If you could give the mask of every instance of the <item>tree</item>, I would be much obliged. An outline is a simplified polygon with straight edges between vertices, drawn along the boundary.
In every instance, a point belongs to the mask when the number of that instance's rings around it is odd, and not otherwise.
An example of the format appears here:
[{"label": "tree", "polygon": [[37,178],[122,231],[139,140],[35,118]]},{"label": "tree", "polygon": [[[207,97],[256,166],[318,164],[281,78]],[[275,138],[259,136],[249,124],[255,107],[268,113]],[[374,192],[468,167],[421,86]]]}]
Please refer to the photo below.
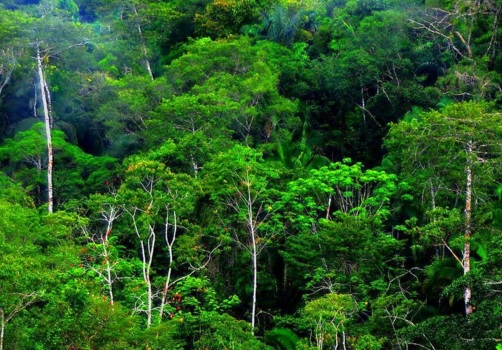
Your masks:
[{"label": "tree", "polygon": [[40,187],[45,182],[42,178],[42,172],[45,168],[46,161],[43,133],[43,124],[37,124],[29,130],[23,132],[17,133],[13,139],[7,139],[0,149],[0,158],[4,163],[4,171],[29,189],[34,190],[36,197],[42,197]]},{"label": "tree", "polygon": [[287,46],[291,46],[294,41],[307,41],[308,39],[312,39],[312,33],[316,31],[317,27],[316,18],[317,13],[312,10],[308,11],[296,6],[287,7],[279,3],[277,3],[266,16],[266,34],[269,39]]},{"label": "tree", "polygon": [[[251,308],[251,331],[254,332],[256,320],[259,257],[264,250],[280,232],[280,223],[275,220],[273,211],[274,191],[269,183],[279,178],[279,174],[273,166],[264,162],[260,153],[250,148],[241,146],[236,146],[227,152],[217,155],[211,162],[206,164],[204,168],[204,180],[212,189],[210,194],[214,202],[223,204],[222,215],[228,219],[222,219],[224,224],[230,226],[225,229],[232,232],[233,240],[251,256],[252,285]],[[227,215],[231,215],[229,221]]]},{"label": "tree", "polygon": [[435,48],[444,67],[448,67],[447,75],[441,80],[441,87],[450,95],[459,101],[480,98],[490,100],[496,99],[499,91],[499,77],[495,72],[500,51],[496,44],[499,40],[500,15],[502,11],[502,4],[498,0],[482,1],[457,0],[445,3],[441,7],[425,8],[417,17],[410,20],[418,35],[423,38],[427,45]]},{"label": "tree", "polygon": [[[59,130],[51,130],[52,141],[54,156],[58,163],[55,168],[56,172],[54,177],[56,181],[55,188],[59,194],[55,204],[61,206],[80,196],[107,189],[107,182],[112,182],[115,175],[116,160],[109,157],[94,157],[83,152],[80,148],[67,142],[64,133]],[[0,149],[0,159],[5,162],[5,171],[16,180],[23,184],[28,190],[33,191],[37,204],[43,202],[43,189],[47,187],[47,183],[43,179],[44,171],[48,171],[49,163],[44,143],[46,138],[44,131],[45,127],[40,123],[35,123],[30,130],[17,133],[13,139],[7,139]]]},{"label": "tree", "polygon": [[305,51],[310,55],[310,59],[301,69],[295,85],[309,87],[298,91],[301,99],[308,106],[312,128],[318,131],[319,139],[318,143],[323,153],[333,160],[340,160],[347,157],[360,161],[371,167],[378,165],[382,154],[379,144],[387,131],[387,123],[396,119],[404,114],[411,104],[430,106],[438,98],[435,89],[427,89],[416,79],[414,61],[419,59],[412,49],[417,39],[409,34],[406,12],[393,10],[379,11],[363,16],[354,15],[349,6],[360,2],[352,1],[346,3],[345,7],[336,8],[331,18],[326,18],[320,22],[318,31],[314,34],[314,44],[306,47]]},{"label": "tree", "polygon": [[[308,177],[295,180],[288,184],[288,191],[284,193],[283,200],[279,203],[280,207],[286,209],[285,214],[290,222],[300,229],[315,233],[317,223],[320,218],[327,220],[335,220],[346,215],[362,220],[368,219],[377,224],[381,224],[390,216],[389,204],[391,196],[397,191],[396,176],[382,171],[370,169],[364,171],[361,163],[351,164],[351,159],[346,159],[342,162],[332,163],[319,169],[311,169]],[[290,214],[287,209],[292,209]]]},{"label": "tree", "polygon": [[0,349],[7,348],[21,348],[20,339],[29,337],[25,324],[32,321],[32,317],[43,304],[46,299],[54,290],[60,276],[70,265],[76,263],[76,252],[73,244],[68,238],[72,234],[70,225],[66,226],[60,223],[67,221],[71,221],[74,217],[61,212],[48,216],[40,216],[29,197],[15,184],[2,174],[0,180],[3,189],[0,194],[0,247],[2,254],[0,261],[2,283],[0,287]]},{"label": "tree", "polygon": [[[196,226],[191,226],[189,219],[194,210],[195,203],[200,193],[198,181],[185,174],[174,174],[162,163],[147,158],[133,157],[128,160],[127,175],[123,184],[118,191],[118,197],[123,211],[128,219],[129,230],[136,238],[138,249],[142,278],[145,288],[145,296],[139,295],[137,310],[146,313],[147,317],[146,324],[148,328],[153,324],[154,311],[158,308],[158,322],[162,321],[169,303],[169,298],[173,289],[177,284],[192,275],[203,270],[211,259],[215,248],[204,248],[198,235],[198,230]],[[165,241],[165,255],[157,257],[161,248],[159,236],[161,232]],[[158,263],[159,258],[162,263]]]},{"label": "tree", "polygon": [[278,89],[279,75],[277,65],[267,60],[268,52],[274,50],[274,44],[264,43],[253,45],[249,38],[244,37],[233,40],[212,41],[207,38],[192,42],[186,47],[187,53],[171,63],[167,70],[168,79],[173,82],[173,95],[163,101],[147,125],[152,130],[157,132],[146,135],[149,141],[155,143],[165,141],[167,135],[171,135],[176,142],[184,134],[201,131],[209,138],[223,139],[228,142],[229,138],[238,140],[247,145],[270,142],[287,138],[292,130],[298,125],[298,120],[294,114],[296,110],[296,103],[283,97]]},{"label": "tree", "polygon": [[[83,35],[82,28],[73,23],[69,22],[67,18],[59,17],[59,13],[51,7],[45,8],[42,3],[39,8],[41,17],[32,23],[32,30],[31,45],[35,53],[36,69],[38,80],[38,90],[40,93],[45,128],[47,152],[47,199],[49,213],[53,212],[54,205],[53,186],[53,172],[54,160],[52,140],[52,129],[54,125],[51,94],[47,78],[45,68],[50,59],[57,55],[62,51],[67,50],[74,46],[84,45],[87,40]],[[55,32],[59,32],[58,36],[50,35]]]},{"label": "tree", "polygon": [[381,286],[387,284],[389,278],[400,272],[399,259],[395,254],[400,245],[399,241],[385,230],[391,213],[391,199],[397,194],[401,187],[397,182],[397,176],[379,170],[369,169],[364,171],[360,163],[352,164],[347,160],[343,163],[337,162],[320,168],[311,170],[307,176],[289,182],[279,201],[274,205],[283,218],[285,230],[288,234],[281,250],[287,269],[284,277],[288,285],[299,292],[314,294],[336,293],[347,294],[357,294],[360,300],[368,300],[385,291]]},{"label": "tree", "polygon": [[151,134],[148,123],[153,111],[171,94],[171,89],[163,77],[159,77],[153,81],[144,76],[128,75],[119,79],[111,79],[106,76],[96,76],[95,79],[97,84],[96,88],[91,87],[94,91],[89,97],[90,101],[96,108],[96,112],[92,117],[100,127],[107,149],[107,153],[118,158],[123,158],[138,149],[144,139]]},{"label": "tree", "polygon": [[[101,278],[104,282],[108,291],[110,305],[114,305],[114,284],[118,278],[116,270],[120,261],[118,255],[118,249],[114,246],[117,242],[117,237],[112,235],[113,226],[115,222],[122,214],[120,206],[117,202],[117,195],[114,190],[110,195],[91,195],[88,201],[87,205],[100,216],[98,220],[102,221],[105,225],[105,228],[100,227],[98,233],[94,233],[85,225],[81,226],[84,235],[89,241],[87,248],[83,248],[83,253],[88,254],[87,263],[89,268]],[[89,217],[91,213],[86,213]],[[88,248],[91,252],[86,252]]]},{"label": "tree", "polygon": [[50,112],[50,94],[46,80],[43,72],[42,63],[42,58],[39,43],[36,46],[36,55],[37,69],[39,80],[41,96],[43,108],[44,122],[46,135],[47,153],[48,160],[47,171],[47,180],[48,202],[48,209],[49,213],[53,213],[53,178],[52,174],[53,170],[53,158],[52,135],[51,131],[52,119]]},{"label": "tree", "polygon": [[[417,192],[417,198],[422,198],[423,203],[429,211],[432,225],[438,221],[437,208],[456,208],[463,211],[462,232],[460,241],[458,232],[447,232],[447,236],[437,235],[435,236],[461,266],[465,276],[471,271],[471,248],[474,233],[479,230],[484,221],[482,212],[489,195],[486,191],[500,175],[497,164],[502,154],[502,130],[500,124],[502,117],[499,113],[493,112],[489,106],[483,103],[466,102],[464,103],[447,105],[443,110],[423,113],[418,118],[393,125],[385,144],[389,151],[389,159]],[[464,306],[466,316],[473,312],[473,303],[470,284],[466,280],[464,291]],[[455,253],[455,248],[460,248],[461,254]]]},{"label": "tree", "polygon": [[219,38],[235,34],[239,34],[243,26],[253,24],[259,20],[261,12],[271,5],[272,1],[268,0],[246,0],[242,1],[230,0],[215,0],[206,5],[204,14],[196,13],[194,21],[197,26],[196,31],[204,36],[210,36],[213,38]]},{"label": "tree", "polygon": [[351,319],[358,311],[358,305],[351,295],[331,293],[307,303],[304,310],[304,316],[314,334],[316,347],[320,350],[327,348],[329,346],[333,346],[334,349],[338,349],[340,342],[345,350],[348,344],[347,335],[347,324],[350,323]]},{"label": "tree", "polygon": [[2,22],[2,28],[0,31],[0,39],[3,43],[2,51],[0,49],[0,96],[2,95],[2,91],[10,81],[13,73],[18,63],[18,58],[23,54],[24,48],[24,44],[22,37],[22,26],[28,25],[31,19],[19,12],[8,11],[0,8],[0,18]]},{"label": "tree", "polygon": [[[477,44],[484,43],[478,47],[483,50],[482,55],[495,59],[498,52],[494,45],[497,40],[499,24],[499,17],[502,10],[502,5],[498,0],[493,0],[481,2],[464,0],[458,0],[440,8],[426,8],[423,12],[421,18],[417,20],[411,20],[414,25],[433,40],[439,40],[447,43],[446,48],[454,53],[459,58],[470,60],[474,59],[474,51]],[[483,33],[484,38],[480,40],[478,36],[480,33],[478,26],[486,26],[487,33]]]}]

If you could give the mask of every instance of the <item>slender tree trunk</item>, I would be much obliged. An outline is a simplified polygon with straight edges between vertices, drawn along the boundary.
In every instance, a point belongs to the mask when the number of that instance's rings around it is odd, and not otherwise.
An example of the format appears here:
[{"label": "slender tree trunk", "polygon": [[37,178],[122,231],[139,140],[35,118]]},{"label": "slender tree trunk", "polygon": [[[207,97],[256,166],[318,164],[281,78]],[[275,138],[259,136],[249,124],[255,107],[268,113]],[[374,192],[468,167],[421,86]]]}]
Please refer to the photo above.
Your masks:
[{"label": "slender tree trunk", "polygon": [[[471,140],[467,145],[467,154],[466,177],[466,190],[465,213],[464,253],[463,256],[463,265],[464,275],[470,272],[470,250],[471,248],[470,243],[471,233],[471,218],[472,210],[471,212],[472,200],[472,161],[471,157],[473,152],[473,144]],[[473,308],[471,304],[471,290],[470,285],[466,284],[464,292],[465,314],[468,315],[473,312]]]},{"label": "slender tree trunk", "polygon": [[194,173],[194,177],[196,178],[198,177],[199,167],[196,161],[195,160],[194,156],[192,155],[191,157],[192,165]]},{"label": "slender tree trunk", "polygon": [[0,350],[3,350],[4,339],[5,325],[5,313],[1,308],[0,311],[1,318],[0,333]]},{"label": "slender tree trunk", "polygon": [[252,307],[252,333],[254,334],[255,323],[256,313],[257,291],[257,279],[258,275],[257,268],[257,259],[258,257],[256,243],[256,238],[254,234],[254,230],[253,229],[252,236],[252,240],[253,250],[252,254],[253,266],[253,286]]},{"label": "slender tree trunk", "polygon": [[110,253],[108,250],[108,241],[112,228],[113,222],[116,216],[113,208],[107,225],[107,229],[105,235],[102,240],[103,254],[105,259],[106,267],[106,271],[107,275],[106,280],[109,290],[110,304],[113,305],[114,303],[113,287],[112,266],[110,260]]},{"label": "slender tree trunk", "polygon": [[47,106],[50,124],[51,129],[55,128],[54,127],[54,118],[52,118],[52,102],[49,88],[46,80],[44,78],[44,82],[45,95],[47,102]]},{"label": "slender tree trunk", "polygon": [[330,193],[328,196],[328,204],[326,208],[326,212],[325,219],[328,220],[330,215],[332,200],[332,196]]},{"label": "slender tree trunk", "polygon": [[256,237],[256,230],[254,218],[252,205],[253,201],[251,194],[250,182],[248,176],[247,195],[248,217],[249,231],[252,244],[252,253],[253,275],[253,284],[252,305],[251,324],[252,328],[251,331],[254,335],[256,312],[257,290],[257,280],[258,276],[257,267],[258,263],[257,261],[258,257]]},{"label": "slender tree trunk", "polygon": [[38,118],[37,111],[38,91],[37,93],[38,87],[37,89],[37,84],[35,81],[34,86],[34,95],[32,107],[33,107],[33,116],[36,118]]},{"label": "slender tree trunk", "polygon": [[168,248],[169,260],[169,264],[168,271],[165,283],[163,287],[161,302],[159,310],[159,324],[162,320],[165,307],[167,302],[167,298],[169,287],[171,283],[172,268],[174,260],[173,251],[173,246],[176,239],[177,229],[177,221],[176,212],[174,212],[174,226],[173,230],[174,230],[173,234],[172,239],[169,239],[168,233],[169,227],[169,210],[166,215],[165,236],[166,244]]},{"label": "slender tree trunk", "polygon": [[363,121],[365,125],[366,123],[366,113],[365,115],[366,107],[364,95],[364,88],[362,82],[362,78],[360,75],[360,84],[361,102],[361,106]]},{"label": "slender tree trunk", "polygon": [[152,321],[153,299],[153,295],[151,277],[151,269],[153,257],[155,242],[155,233],[152,227],[149,227],[150,233],[147,239],[147,253],[145,249],[144,241],[141,241],[142,257],[143,277],[145,282],[147,286],[147,328],[151,327]]},{"label": "slender tree trunk", "polygon": [[152,253],[150,246],[150,242],[148,242],[148,253],[146,251],[144,241],[140,242],[142,257],[142,269],[143,279],[147,287],[147,308],[146,312],[147,316],[147,328],[151,327],[152,319],[152,298],[153,300],[152,286],[150,274],[152,256],[147,257],[147,254]]},{"label": "slender tree trunk", "polygon": [[46,135],[48,158],[47,172],[48,202],[48,212],[53,214],[53,152],[51,132],[51,118],[49,113],[50,109],[48,101],[49,101],[47,94],[48,92],[47,84],[44,77],[43,70],[42,59],[38,45],[36,51],[36,57],[40,88],[42,102],[44,115],[44,119]]},{"label": "slender tree trunk", "polygon": [[110,303],[112,305],[114,304],[113,285],[112,268],[111,264],[109,260],[109,255],[110,255],[107,248],[107,242],[103,242],[103,246],[104,256],[106,264],[106,271],[107,275],[106,279],[107,285],[109,291]]},{"label": "slender tree trunk", "polygon": [[[153,297],[151,277],[151,269],[155,247],[156,234],[152,225],[148,225],[148,235],[145,240],[142,236],[136,219],[137,207],[132,212],[126,209],[125,210],[131,217],[135,231],[140,243],[143,279],[147,287],[147,308],[146,312],[147,316],[147,328],[150,328],[152,321]],[[150,203],[150,209],[153,205],[153,202]]]},{"label": "slender tree trunk", "polygon": [[4,337],[6,324],[10,322],[10,321],[15,315],[24,310],[36,300],[37,294],[34,292],[26,294],[21,294],[21,300],[15,305],[11,311],[6,313],[4,309],[0,306],[0,350],[3,350],[4,346]]},{"label": "slender tree trunk", "polygon": [[17,60],[15,55],[13,49],[7,48],[2,51],[2,55],[4,60],[4,64],[0,65],[0,96],[3,89],[9,82],[16,65],[15,64]]},{"label": "slender tree trunk", "polygon": [[139,19],[137,10],[135,5],[133,4],[132,6],[134,13],[136,16],[136,25],[140,40],[140,44],[146,67],[151,80],[154,80],[154,78],[150,63],[148,57],[148,53],[141,26],[139,22]]}]

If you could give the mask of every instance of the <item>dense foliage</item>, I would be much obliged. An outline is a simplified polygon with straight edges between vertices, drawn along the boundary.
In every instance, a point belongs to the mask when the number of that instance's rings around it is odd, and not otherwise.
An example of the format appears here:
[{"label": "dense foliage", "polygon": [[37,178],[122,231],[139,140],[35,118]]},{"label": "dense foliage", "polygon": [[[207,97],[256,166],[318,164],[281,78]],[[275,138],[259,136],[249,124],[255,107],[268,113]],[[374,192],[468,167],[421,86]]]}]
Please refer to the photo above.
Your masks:
[{"label": "dense foliage", "polygon": [[355,349],[502,349],[502,93],[501,0],[3,0],[0,7],[0,349]]}]

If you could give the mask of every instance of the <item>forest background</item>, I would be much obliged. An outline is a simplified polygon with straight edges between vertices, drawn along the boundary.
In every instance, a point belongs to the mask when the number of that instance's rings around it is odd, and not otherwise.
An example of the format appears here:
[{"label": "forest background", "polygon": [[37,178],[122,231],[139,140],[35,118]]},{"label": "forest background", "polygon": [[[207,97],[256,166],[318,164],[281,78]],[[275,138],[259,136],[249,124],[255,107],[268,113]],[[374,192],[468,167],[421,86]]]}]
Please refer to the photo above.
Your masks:
[{"label": "forest background", "polygon": [[0,12],[0,349],[374,349],[500,349],[502,345],[502,114],[501,0],[2,0]]}]

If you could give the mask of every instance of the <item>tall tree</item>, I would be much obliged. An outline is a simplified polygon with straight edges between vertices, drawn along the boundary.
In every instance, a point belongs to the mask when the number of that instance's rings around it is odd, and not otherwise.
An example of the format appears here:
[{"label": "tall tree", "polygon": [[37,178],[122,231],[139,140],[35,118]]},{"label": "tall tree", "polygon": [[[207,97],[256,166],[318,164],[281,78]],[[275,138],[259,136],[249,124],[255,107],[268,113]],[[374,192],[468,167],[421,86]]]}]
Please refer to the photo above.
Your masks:
[{"label": "tall tree", "polygon": [[[54,160],[52,140],[52,129],[54,125],[51,94],[47,77],[46,65],[63,51],[68,50],[75,46],[83,45],[89,40],[85,36],[83,28],[74,23],[66,16],[51,6],[52,2],[48,1],[40,4],[39,8],[40,18],[33,22],[31,28],[30,43],[35,53],[36,69],[38,80],[38,90],[40,93],[46,136],[46,142],[48,159],[47,172],[48,211],[52,214],[54,205],[53,186],[53,172]],[[52,35],[57,32],[59,35]]]},{"label": "tall tree", "polygon": [[[111,182],[114,177],[116,160],[108,157],[93,157],[67,141],[64,133],[60,130],[51,130],[54,156],[57,162],[54,176],[55,181],[54,188],[59,194],[55,202],[60,206],[73,199],[98,191],[102,191],[106,189],[107,182]],[[42,193],[47,183],[42,178],[48,168],[47,156],[45,143],[46,139],[45,126],[41,123],[37,123],[30,129],[16,134],[13,139],[6,139],[5,144],[0,147],[0,158],[4,163],[4,171],[10,176],[31,191],[37,204],[43,203],[45,195]]]},{"label": "tall tree", "polygon": [[52,126],[52,119],[50,105],[50,94],[43,70],[42,60],[42,56],[39,44],[36,44],[36,54],[37,70],[39,82],[43,111],[46,139],[48,163],[47,168],[47,180],[48,202],[48,209],[49,213],[53,213],[53,157],[52,134],[51,130]]},{"label": "tall tree", "polygon": [[[449,232],[447,236],[436,236],[462,267],[465,276],[471,271],[471,247],[474,234],[483,223],[482,211],[490,194],[490,190],[500,173],[499,163],[502,156],[502,115],[492,110],[488,105],[482,103],[466,102],[465,103],[447,105],[443,110],[424,113],[410,121],[406,121],[393,125],[385,144],[389,151],[388,159],[417,192],[417,197],[424,200],[425,210],[429,210],[433,223],[435,216],[434,212],[438,207],[447,208],[457,208],[463,210],[462,246],[452,246],[457,233]],[[464,291],[464,300],[465,314],[470,315],[473,311],[473,298],[470,284],[466,281]],[[454,252],[459,248],[461,253]]]},{"label": "tall tree", "polygon": [[[287,188],[282,197],[275,205],[283,216],[288,234],[282,253],[289,268],[290,283],[304,292],[325,293],[349,293],[364,287],[363,280],[383,280],[388,278],[377,273],[378,267],[384,261],[389,264],[400,242],[384,231],[384,224],[390,215],[390,199],[398,189],[396,176],[385,172],[371,169],[363,170],[361,163],[351,164],[345,163],[332,163],[319,169],[310,170],[309,175],[287,183]],[[364,291],[360,296],[364,298]],[[305,274],[304,270],[311,271]]]},{"label": "tall tree", "polygon": [[173,95],[163,101],[147,125],[157,132],[147,134],[148,141],[155,142],[164,141],[170,134],[175,141],[181,135],[200,131],[210,139],[236,139],[249,146],[289,138],[290,133],[298,126],[298,119],[294,114],[296,110],[296,103],[281,96],[279,89],[279,71],[275,63],[269,59],[268,53],[273,51],[276,45],[265,41],[254,46],[250,39],[244,37],[232,40],[213,41],[207,38],[192,42],[186,47],[187,53],[175,61],[166,69],[168,77],[173,83]]},{"label": "tall tree", "polygon": [[274,216],[274,212],[272,207],[274,199],[274,191],[270,182],[279,177],[278,171],[270,164],[264,162],[260,153],[250,148],[241,146],[236,146],[227,152],[218,155],[204,167],[204,179],[212,189],[211,196],[215,202],[223,205],[223,215],[222,219],[233,239],[240,247],[248,253],[251,259],[252,292],[251,301],[251,328],[254,333],[256,323],[259,257],[266,248],[280,232],[280,225]]},{"label": "tall tree", "polygon": [[[118,191],[118,196],[131,233],[136,237],[135,241],[138,248],[142,279],[145,287],[144,293],[138,297],[139,303],[137,310],[147,314],[146,324],[148,328],[152,325],[157,309],[158,321],[161,322],[168,307],[168,298],[177,284],[198,272],[202,271],[211,259],[214,249],[205,249],[200,242],[197,227],[191,227],[189,219],[194,210],[195,202],[200,194],[198,182],[186,174],[174,174],[163,163],[139,157],[128,158],[127,175],[125,181]],[[166,254],[160,254],[159,250],[164,250]],[[190,248],[190,254],[184,250]],[[176,250],[178,246],[185,248]]]},{"label": "tall tree", "polygon": [[26,48],[24,46],[25,44],[23,36],[23,26],[27,26],[31,20],[29,17],[20,12],[16,12],[5,10],[0,7],[0,21],[2,21],[2,27],[0,30],[0,39],[3,43],[0,52],[0,96],[2,95],[2,91],[10,81],[13,73],[18,63],[18,59]]},{"label": "tall tree", "polygon": [[196,26],[196,30],[200,34],[214,38],[229,36],[233,34],[239,34],[243,26],[252,24],[258,22],[260,18],[261,12],[265,11],[274,1],[268,0],[243,0],[239,1],[233,0],[220,1],[210,1],[206,6],[204,13],[196,13],[194,20]]}]

